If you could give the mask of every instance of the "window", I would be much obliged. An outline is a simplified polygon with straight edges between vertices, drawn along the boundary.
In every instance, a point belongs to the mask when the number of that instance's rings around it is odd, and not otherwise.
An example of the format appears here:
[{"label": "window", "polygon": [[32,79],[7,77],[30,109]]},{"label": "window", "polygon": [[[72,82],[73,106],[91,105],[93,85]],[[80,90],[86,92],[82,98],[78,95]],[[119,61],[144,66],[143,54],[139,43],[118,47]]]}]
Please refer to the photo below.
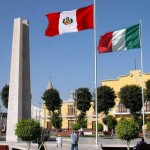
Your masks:
[{"label": "window", "polygon": [[125,108],[125,106],[121,103],[119,103],[118,108],[118,112],[121,113],[127,113],[127,111],[128,113],[127,108]]},{"label": "window", "polygon": [[4,125],[6,124],[2,125],[2,131],[1,129],[2,133],[4,133],[6,132],[6,125]]},{"label": "window", "polygon": [[68,115],[75,115],[75,109],[74,105],[68,105]]}]

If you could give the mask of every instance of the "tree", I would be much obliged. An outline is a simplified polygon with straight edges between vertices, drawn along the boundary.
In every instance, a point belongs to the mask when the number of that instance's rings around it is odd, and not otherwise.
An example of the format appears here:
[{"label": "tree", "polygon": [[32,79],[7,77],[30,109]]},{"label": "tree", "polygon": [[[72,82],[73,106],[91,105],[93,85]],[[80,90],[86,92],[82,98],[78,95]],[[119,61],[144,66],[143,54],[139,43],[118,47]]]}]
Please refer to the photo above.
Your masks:
[{"label": "tree", "polygon": [[92,96],[88,88],[78,88],[75,92],[75,96],[76,94],[75,99],[76,97],[75,102],[76,107],[77,105],[77,109],[81,111],[78,117],[77,116],[77,120],[76,122],[83,128],[87,127],[87,123],[86,112],[87,111],[89,110],[91,106]]},{"label": "tree", "polygon": [[52,118],[51,116],[50,120],[54,128],[59,129],[61,128],[62,124],[62,119],[59,113],[54,112],[52,115]]},{"label": "tree", "polygon": [[60,106],[61,108],[62,100],[60,98],[59,93],[56,89],[52,88],[51,89],[47,89],[44,93],[42,97],[42,99],[43,99],[48,110],[53,112],[53,114],[55,110],[59,110]]},{"label": "tree", "polygon": [[36,141],[34,140],[40,139],[41,135],[41,130],[40,123],[36,121],[35,121],[32,119],[29,119],[25,120],[21,120],[17,123],[15,131],[15,134],[24,141],[26,141],[28,145],[28,150],[30,149],[31,141]]},{"label": "tree", "polygon": [[147,80],[146,83],[146,88],[145,93],[146,97],[146,101],[150,101],[150,80]]},{"label": "tree", "polygon": [[88,88],[79,88],[75,91],[75,95],[78,96],[76,98],[76,102],[77,104],[76,105],[78,110],[82,111],[80,112],[85,112],[89,110],[91,106],[92,96]]},{"label": "tree", "polygon": [[149,132],[150,130],[150,121],[146,123],[147,129]]},{"label": "tree", "polygon": [[9,85],[5,84],[7,85],[3,86],[1,93],[0,93],[3,105],[6,107],[4,108],[8,108],[8,104],[9,90]]},{"label": "tree", "polygon": [[81,128],[80,124],[76,122],[77,123],[72,124],[72,128],[71,126],[72,130],[79,130]]},{"label": "tree", "polygon": [[78,115],[76,122],[77,123],[81,126],[79,127],[86,128],[87,128],[87,120],[86,113],[82,112]]},{"label": "tree", "polygon": [[142,106],[142,92],[141,87],[140,87],[137,85],[127,85],[123,87],[120,90],[119,95],[120,101],[126,108],[130,110],[130,112],[134,118],[134,115],[138,115],[141,110]]},{"label": "tree", "polygon": [[[112,88],[108,86],[100,86],[102,87],[98,87],[97,90],[97,101],[98,113],[99,113],[103,112],[107,115],[110,108],[113,108],[115,104],[115,100],[116,96],[114,91],[113,88]],[[95,108],[95,105],[94,106]]]},{"label": "tree", "polygon": [[115,118],[116,117],[114,117],[111,115],[107,115],[107,116],[102,119],[104,120],[102,120],[104,124],[108,126],[109,130],[114,129],[115,129],[116,124],[117,126],[117,122]]},{"label": "tree", "polygon": [[[98,124],[97,129],[99,132],[102,131],[103,131],[103,124],[102,123],[98,123],[97,126]],[[93,128],[95,131],[96,129],[96,123],[94,123]]]},{"label": "tree", "polygon": [[124,120],[120,120],[117,125],[116,127],[116,131],[115,129],[117,135],[120,139],[125,140],[127,141],[128,149],[129,150],[130,146],[130,141],[138,137],[138,133],[139,129],[137,124],[132,120],[122,119]]}]

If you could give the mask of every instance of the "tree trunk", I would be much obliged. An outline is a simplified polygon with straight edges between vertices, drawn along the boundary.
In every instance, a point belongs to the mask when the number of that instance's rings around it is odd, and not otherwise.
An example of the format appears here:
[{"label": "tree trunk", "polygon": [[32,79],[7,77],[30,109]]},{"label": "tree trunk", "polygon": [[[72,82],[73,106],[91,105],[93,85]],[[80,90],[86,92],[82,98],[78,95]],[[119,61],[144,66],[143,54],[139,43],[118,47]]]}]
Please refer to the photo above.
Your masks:
[{"label": "tree trunk", "polygon": [[127,141],[127,150],[130,150],[130,141]]},{"label": "tree trunk", "polygon": [[27,141],[27,149],[30,150],[31,145],[31,141]]}]

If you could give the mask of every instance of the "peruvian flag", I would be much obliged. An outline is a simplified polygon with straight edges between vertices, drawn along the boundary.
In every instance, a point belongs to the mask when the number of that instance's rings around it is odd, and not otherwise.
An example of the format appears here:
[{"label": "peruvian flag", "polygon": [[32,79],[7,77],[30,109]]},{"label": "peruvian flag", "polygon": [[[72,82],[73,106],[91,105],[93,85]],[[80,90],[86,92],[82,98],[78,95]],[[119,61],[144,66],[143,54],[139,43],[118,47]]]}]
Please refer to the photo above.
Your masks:
[{"label": "peruvian flag", "polygon": [[139,24],[132,26],[128,28],[123,29],[116,31],[108,32],[101,36],[99,43],[98,49],[99,53],[104,53],[109,52],[120,51],[136,48],[140,48],[140,24]]},{"label": "peruvian flag", "polygon": [[67,11],[51,13],[46,15],[48,20],[48,26],[45,32],[45,35],[48,36],[53,36],[65,33],[71,32],[75,32],[88,29],[93,29],[94,25],[93,24],[93,5],[88,6],[83,8],[77,9],[71,11]]}]

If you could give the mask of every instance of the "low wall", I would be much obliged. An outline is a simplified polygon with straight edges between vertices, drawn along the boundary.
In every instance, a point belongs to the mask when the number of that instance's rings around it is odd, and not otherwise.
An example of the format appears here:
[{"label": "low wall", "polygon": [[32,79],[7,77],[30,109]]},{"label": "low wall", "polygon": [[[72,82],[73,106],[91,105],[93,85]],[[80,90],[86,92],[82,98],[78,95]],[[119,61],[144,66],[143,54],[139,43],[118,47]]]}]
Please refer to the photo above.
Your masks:
[{"label": "low wall", "polygon": [[9,149],[8,145],[0,145],[0,150],[9,150]]},{"label": "low wall", "polygon": [[[105,146],[101,146],[102,150],[127,150],[127,147],[113,147]],[[150,144],[146,144],[148,145],[143,145],[140,150],[150,150]],[[130,147],[130,150],[133,150],[133,147]]]}]

